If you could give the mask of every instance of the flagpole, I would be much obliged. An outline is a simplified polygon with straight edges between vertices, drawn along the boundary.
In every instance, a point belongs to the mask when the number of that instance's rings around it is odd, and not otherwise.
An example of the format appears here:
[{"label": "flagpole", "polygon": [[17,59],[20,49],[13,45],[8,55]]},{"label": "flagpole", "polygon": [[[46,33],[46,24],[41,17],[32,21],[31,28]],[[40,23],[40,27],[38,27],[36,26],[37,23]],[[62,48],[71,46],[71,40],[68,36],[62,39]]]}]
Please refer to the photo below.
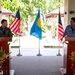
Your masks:
[{"label": "flagpole", "polygon": [[[58,52],[57,56],[62,56],[60,53],[60,40],[58,43],[59,48],[58,46]],[[59,13],[60,11],[60,4],[59,5]],[[60,2],[60,0],[58,1]]]},{"label": "flagpole", "polygon": [[22,54],[20,52],[20,34],[19,36],[19,51],[17,55],[18,56],[22,56]]},{"label": "flagpole", "polygon": [[60,40],[58,43],[59,48],[58,46],[58,52],[57,56],[62,56],[60,53]]},{"label": "flagpole", "polygon": [[[58,43],[59,48],[58,46],[58,52],[57,56],[62,56],[60,53],[60,40]],[[60,8],[59,9],[60,11]]]},{"label": "flagpole", "polygon": [[40,52],[40,38],[39,40],[39,45],[38,52],[37,56],[42,56],[42,54]]}]

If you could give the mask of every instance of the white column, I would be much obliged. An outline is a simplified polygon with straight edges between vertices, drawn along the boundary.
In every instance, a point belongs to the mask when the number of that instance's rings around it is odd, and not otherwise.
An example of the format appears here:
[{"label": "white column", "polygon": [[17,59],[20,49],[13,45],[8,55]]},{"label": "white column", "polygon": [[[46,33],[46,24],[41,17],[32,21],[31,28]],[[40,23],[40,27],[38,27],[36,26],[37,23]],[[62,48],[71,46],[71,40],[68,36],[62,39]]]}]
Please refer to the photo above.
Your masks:
[{"label": "white column", "polygon": [[2,15],[1,4],[1,0],[0,1],[0,27],[1,25],[1,21]]},{"label": "white column", "polygon": [[52,37],[55,38],[55,27],[56,21],[55,20],[57,19],[53,18],[52,17],[51,23],[52,21]]}]

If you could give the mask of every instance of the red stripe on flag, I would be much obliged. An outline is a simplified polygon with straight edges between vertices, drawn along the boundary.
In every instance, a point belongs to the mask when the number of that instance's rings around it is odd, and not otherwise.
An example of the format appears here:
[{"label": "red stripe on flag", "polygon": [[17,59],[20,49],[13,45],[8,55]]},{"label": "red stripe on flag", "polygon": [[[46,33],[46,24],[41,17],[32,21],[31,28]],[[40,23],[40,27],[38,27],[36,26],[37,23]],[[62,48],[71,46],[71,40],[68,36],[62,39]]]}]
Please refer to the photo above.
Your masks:
[{"label": "red stripe on flag", "polygon": [[18,21],[19,23],[18,19],[15,24],[14,23],[11,30],[14,31],[18,25]]},{"label": "red stripe on flag", "polygon": [[63,26],[62,28],[59,24],[58,27],[58,35],[59,35],[61,36],[57,38],[60,39],[63,35],[64,31]]},{"label": "red stripe on flag", "polygon": [[64,33],[64,31],[63,26],[59,24],[58,27],[58,40],[63,44],[65,43],[59,39],[63,38],[62,37]]},{"label": "red stripe on flag", "polygon": [[20,24],[19,26],[20,22],[19,20],[17,23],[17,25],[14,29],[15,34],[16,33],[20,33]]},{"label": "red stripe on flag", "polygon": [[19,21],[16,17],[15,19],[12,24],[11,24],[9,28],[11,29],[11,31],[15,33],[15,34],[20,33],[20,19]]}]

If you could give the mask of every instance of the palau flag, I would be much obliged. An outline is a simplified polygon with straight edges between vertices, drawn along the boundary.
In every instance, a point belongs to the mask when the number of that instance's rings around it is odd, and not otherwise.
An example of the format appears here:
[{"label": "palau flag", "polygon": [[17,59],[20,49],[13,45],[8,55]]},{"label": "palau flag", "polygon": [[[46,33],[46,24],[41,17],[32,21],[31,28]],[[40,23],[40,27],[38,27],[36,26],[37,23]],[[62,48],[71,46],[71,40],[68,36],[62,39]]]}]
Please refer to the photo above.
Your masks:
[{"label": "palau flag", "polygon": [[32,26],[30,31],[30,35],[34,36],[38,38],[40,41],[42,38],[42,32],[41,23],[40,14],[40,10],[38,10],[38,13],[34,22]]}]

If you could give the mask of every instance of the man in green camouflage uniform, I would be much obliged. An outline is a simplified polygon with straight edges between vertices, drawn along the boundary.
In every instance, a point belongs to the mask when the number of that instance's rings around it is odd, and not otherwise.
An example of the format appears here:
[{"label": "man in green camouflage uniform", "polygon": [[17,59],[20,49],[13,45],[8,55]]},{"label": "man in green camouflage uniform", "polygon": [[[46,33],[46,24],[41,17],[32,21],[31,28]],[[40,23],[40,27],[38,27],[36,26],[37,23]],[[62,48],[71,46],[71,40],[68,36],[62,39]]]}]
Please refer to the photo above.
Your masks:
[{"label": "man in green camouflage uniform", "polygon": [[2,26],[1,24],[0,31],[0,37],[12,37],[13,35],[11,31],[7,26],[7,20],[5,19],[4,18],[1,22]]}]

